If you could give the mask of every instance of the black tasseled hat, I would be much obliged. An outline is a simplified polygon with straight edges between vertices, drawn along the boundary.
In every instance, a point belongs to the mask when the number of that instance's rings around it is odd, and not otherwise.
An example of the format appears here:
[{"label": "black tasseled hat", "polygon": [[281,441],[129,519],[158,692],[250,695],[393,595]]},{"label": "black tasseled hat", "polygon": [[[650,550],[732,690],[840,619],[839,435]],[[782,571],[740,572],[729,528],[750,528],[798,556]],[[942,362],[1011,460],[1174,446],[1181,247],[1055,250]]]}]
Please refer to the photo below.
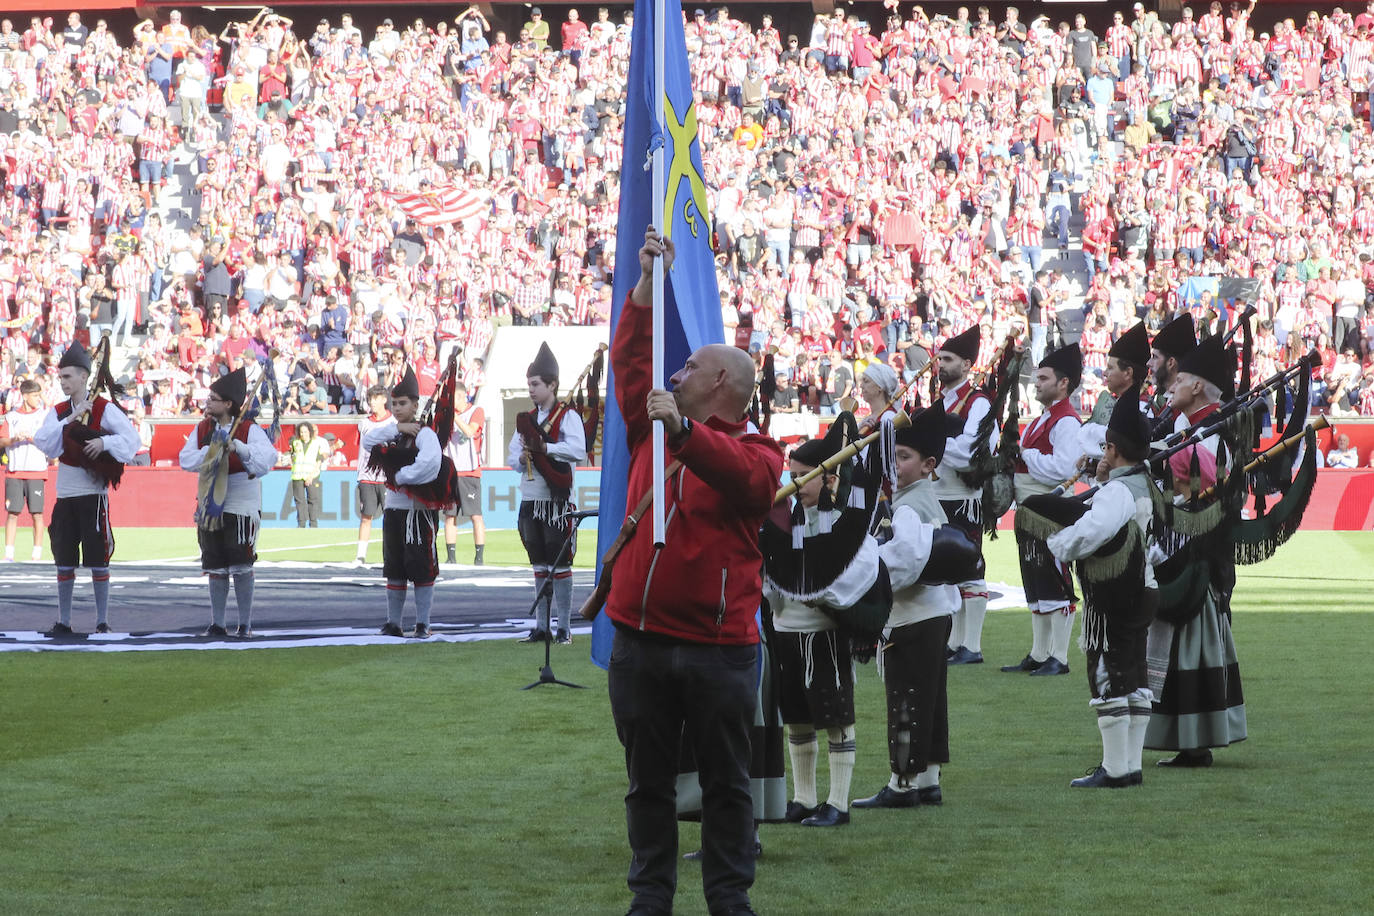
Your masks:
[{"label": "black tasseled hat", "polygon": [[942,460],[947,441],[946,414],[943,399],[936,399],[932,405],[914,414],[908,426],[895,430],[895,441],[897,446],[904,446],[915,450],[924,458],[934,458],[938,464]]},{"label": "black tasseled hat", "polygon": [[404,397],[415,401],[419,400],[418,380],[411,366],[407,365],[405,373],[400,380],[391,390],[391,397]]},{"label": "black tasseled hat", "polygon": [[1038,368],[1048,368],[1056,371],[1070,380],[1069,392],[1077,388],[1081,380],[1083,363],[1082,352],[1078,343],[1073,343],[1052,352],[1045,356],[1039,364]]},{"label": "black tasseled hat", "polygon": [[940,348],[941,352],[947,351],[971,362],[976,361],[980,347],[981,335],[980,325],[975,323],[963,332],[947,339]]},{"label": "black tasseled hat", "polygon": [[1223,347],[1221,336],[1213,336],[1205,339],[1179,361],[1178,373],[1188,373],[1214,384],[1219,390],[1223,398],[1227,398],[1229,392],[1234,390],[1235,361],[1234,352]]},{"label": "black tasseled hat", "polygon": [[221,377],[210,384],[210,390],[223,399],[232,403],[235,410],[241,407],[247,397],[247,383],[245,370],[241,367]]},{"label": "black tasseled hat", "polygon": [[1108,352],[1108,356],[1120,360],[1125,360],[1143,367],[1148,363],[1150,356],[1150,343],[1143,320],[1122,334],[1112,345]]},{"label": "black tasseled hat", "polygon": [[84,346],[78,341],[73,341],[62,356],[58,365],[59,369],[73,367],[90,372],[92,367],[90,354]]},{"label": "black tasseled hat", "polygon": [[1140,411],[1139,392],[1137,386],[1133,386],[1118,398],[1108,422],[1108,430],[1142,452],[1148,448],[1150,441],[1150,426]]},{"label": "black tasseled hat", "polygon": [[527,369],[526,377],[559,378],[559,368],[558,363],[550,347],[545,342],[540,345],[539,350],[533,362],[530,363]]},{"label": "black tasseled hat", "polygon": [[1151,343],[1152,347],[1165,355],[1180,359],[1193,350],[1197,345],[1195,325],[1191,313],[1185,312],[1160,329]]}]

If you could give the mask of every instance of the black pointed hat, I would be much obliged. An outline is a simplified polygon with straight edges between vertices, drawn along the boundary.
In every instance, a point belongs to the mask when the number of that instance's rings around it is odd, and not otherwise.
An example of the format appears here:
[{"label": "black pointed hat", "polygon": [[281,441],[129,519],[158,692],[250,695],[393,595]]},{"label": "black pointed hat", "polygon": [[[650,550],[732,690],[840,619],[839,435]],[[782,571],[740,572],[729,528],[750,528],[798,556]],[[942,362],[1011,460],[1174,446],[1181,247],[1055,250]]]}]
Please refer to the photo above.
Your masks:
[{"label": "black pointed hat", "polygon": [[220,397],[232,403],[235,410],[242,406],[247,396],[247,383],[245,370],[241,367],[220,377],[210,385],[210,390]]},{"label": "black pointed hat", "polygon": [[1205,339],[1179,361],[1178,373],[1188,373],[1216,385],[1224,398],[1228,397],[1228,392],[1234,390],[1235,361],[1234,351],[1228,349],[1223,346],[1221,336],[1213,336]]},{"label": "black pointed hat", "polygon": [[1039,364],[1038,368],[1047,368],[1052,369],[1069,378],[1070,382],[1070,392],[1077,388],[1081,379],[1083,362],[1081,348],[1077,342],[1055,350],[1044,357]]},{"label": "black pointed hat", "polygon": [[1112,345],[1108,352],[1108,356],[1133,363],[1143,368],[1148,362],[1150,357],[1150,343],[1143,320],[1122,334]]},{"label": "black pointed hat", "polygon": [[558,363],[550,347],[545,342],[540,345],[539,350],[533,362],[530,363],[527,370],[526,377],[559,378],[559,368]]},{"label": "black pointed hat", "polygon": [[418,381],[412,367],[407,365],[404,374],[396,385],[391,390],[391,396],[396,397],[403,397],[418,401],[419,397]]},{"label": "black pointed hat", "polygon": [[1144,452],[1148,448],[1150,441],[1150,427],[1140,410],[1138,386],[1133,386],[1118,398],[1108,422],[1108,430],[1139,450]]},{"label": "black pointed hat", "polygon": [[70,367],[74,367],[90,372],[92,367],[90,354],[84,346],[78,341],[73,341],[62,356],[58,365],[59,369]]},{"label": "black pointed hat", "polygon": [[963,359],[973,362],[977,359],[981,338],[981,330],[980,325],[975,323],[963,332],[948,339],[941,345],[940,351],[947,351],[953,353]]},{"label": "black pointed hat", "polygon": [[916,450],[924,458],[936,458],[937,465],[942,460],[947,441],[946,414],[943,399],[937,399],[931,406],[919,411],[912,416],[909,426],[897,429],[895,433],[895,444]]},{"label": "black pointed hat", "polygon": [[1180,359],[1193,350],[1197,345],[1195,325],[1191,313],[1185,312],[1160,329],[1151,343],[1152,347],[1165,355]]}]

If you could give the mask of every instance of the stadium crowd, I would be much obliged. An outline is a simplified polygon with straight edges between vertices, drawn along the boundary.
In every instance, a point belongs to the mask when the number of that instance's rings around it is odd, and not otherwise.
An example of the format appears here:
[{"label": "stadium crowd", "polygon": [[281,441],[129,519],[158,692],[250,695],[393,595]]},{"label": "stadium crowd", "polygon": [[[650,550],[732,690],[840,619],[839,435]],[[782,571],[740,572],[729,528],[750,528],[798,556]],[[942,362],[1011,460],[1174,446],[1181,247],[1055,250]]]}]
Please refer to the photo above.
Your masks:
[{"label": "stadium crowd", "polygon": [[[1356,17],[1338,9],[1256,31],[1250,6],[1214,3],[1171,24],[1137,4],[1098,36],[1079,14],[1072,23],[961,8],[955,18],[928,15],[918,6],[873,24],[840,7],[797,36],[733,18],[725,7],[686,13],[699,135],[717,242],[723,320],[741,345],[776,356],[779,410],[830,413],[873,359],[909,373],[946,336],[983,321],[984,363],[1007,332],[1028,336],[1032,354],[1081,337],[1086,363],[1084,401],[1095,395],[1113,337],[1143,317],[1152,332],[1185,307],[1202,319],[1241,311],[1187,292],[1202,277],[1252,278],[1258,378],[1315,345],[1325,357],[1312,386],[1319,410],[1374,416],[1374,138],[1368,101],[1374,69],[1374,2]],[[626,167],[619,139],[632,13],[602,9],[552,25],[536,6],[519,30],[502,31],[471,6],[447,22],[382,23],[367,37],[347,13],[303,27],[268,8],[215,34],[173,12],[124,36],[71,12],[64,28],[35,16],[24,31],[0,22],[0,151],[3,155],[0,393],[13,408],[22,378],[35,376],[55,400],[55,359],[81,333],[138,349],[130,386],[137,416],[196,415],[215,374],[268,359],[293,413],[355,413],[361,393],[411,362],[427,395],[455,346],[468,392],[482,386],[484,354],[498,325],[605,324],[610,311],[619,170]],[[437,226],[413,220],[417,200],[446,211]]]}]

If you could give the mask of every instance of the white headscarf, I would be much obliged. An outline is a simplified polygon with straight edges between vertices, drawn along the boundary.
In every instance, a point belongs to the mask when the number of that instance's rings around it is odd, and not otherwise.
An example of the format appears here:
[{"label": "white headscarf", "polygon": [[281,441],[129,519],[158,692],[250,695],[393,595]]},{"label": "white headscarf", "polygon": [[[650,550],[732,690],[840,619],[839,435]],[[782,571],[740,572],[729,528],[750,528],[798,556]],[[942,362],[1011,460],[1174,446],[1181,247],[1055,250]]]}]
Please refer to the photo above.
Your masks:
[{"label": "white headscarf", "polygon": [[898,378],[894,370],[885,364],[874,362],[868,364],[864,371],[864,376],[880,388],[889,399],[895,394],[898,388]]}]

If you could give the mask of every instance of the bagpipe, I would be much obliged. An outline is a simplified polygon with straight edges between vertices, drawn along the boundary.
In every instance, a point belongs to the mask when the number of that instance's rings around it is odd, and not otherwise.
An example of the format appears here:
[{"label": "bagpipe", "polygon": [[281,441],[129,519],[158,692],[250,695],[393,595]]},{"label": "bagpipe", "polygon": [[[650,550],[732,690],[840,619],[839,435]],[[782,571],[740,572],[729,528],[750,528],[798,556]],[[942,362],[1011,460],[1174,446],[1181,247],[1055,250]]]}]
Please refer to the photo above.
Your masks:
[{"label": "bagpipe", "polygon": [[[968,470],[956,472],[963,483],[970,488],[981,488],[980,518],[984,533],[990,539],[996,539],[998,521],[1011,507],[1014,500],[1013,471],[1020,449],[1019,381],[1027,355],[1025,350],[1016,347],[1016,337],[1008,334],[982,384],[982,391],[991,401],[989,412],[980,420]],[[995,450],[989,443],[999,423],[1000,433]],[[962,422],[952,415],[953,420],[961,423],[955,437],[962,432]]]},{"label": "bagpipe", "polygon": [[570,494],[574,479],[574,467],[572,463],[551,458],[544,447],[551,441],[551,433],[569,410],[583,417],[588,460],[592,460],[601,417],[600,383],[604,369],[604,360],[608,344],[599,344],[591,362],[584,368],[569,390],[569,398],[558,403],[541,424],[536,422],[534,410],[518,413],[515,419],[516,429],[525,443],[525,478],[533,481],[536,470],[545,480],[557,499],[565,499]]},{"label": "bagpipe", "polygon": [[[457,503],[459,496],[459,477],[452,459],[446,454],[442,455],[439,469],[434,479],[425,483],[413,484],[397,484],[397,473],[415,461],[419,452],[415,437],[399,433],[392,441],[372,447],[366,467],[385,476],[387,488],[406,494],[428,509],[444,509]],[[442,450],[451,438],[456,413],[454,403],[458,378],[458,351],[456,347],[450,354],[448,362],[432,396],[418,419],[420,426],[434,429]]]},{"label": "bagpipe", "polygon": [[262,377],[251,399],[245,399],[227,431],[213,423],[208,450],[199,472],[195,521],[198,527],[207,531],[216,531],[222,528],[224,507],[227,496],[233,441],[244,424],[255,425],[265,403],[271,405],[273,420],[266,436],[275,444],[281,433],[281,398],[274,369],[270,361],[264,359],[261,363]]},{"label": "bagpipe", "polygon": [[[74,463],[101,479],[105,485],[118,488],[122,480],[124,465],[104,450],[93,459],[84,452],[87,443],[106,434],[98,425],[93,429],[90,425],[92,413],[88,410],[63,427],[63,456],[72,459]],[[91,355],[92,369],[90,373],[86,399],[93,404],[103,390],[112,403],[124,394],[123,387],[116,383],[110,371],[110,337],[103,336]]]}]

